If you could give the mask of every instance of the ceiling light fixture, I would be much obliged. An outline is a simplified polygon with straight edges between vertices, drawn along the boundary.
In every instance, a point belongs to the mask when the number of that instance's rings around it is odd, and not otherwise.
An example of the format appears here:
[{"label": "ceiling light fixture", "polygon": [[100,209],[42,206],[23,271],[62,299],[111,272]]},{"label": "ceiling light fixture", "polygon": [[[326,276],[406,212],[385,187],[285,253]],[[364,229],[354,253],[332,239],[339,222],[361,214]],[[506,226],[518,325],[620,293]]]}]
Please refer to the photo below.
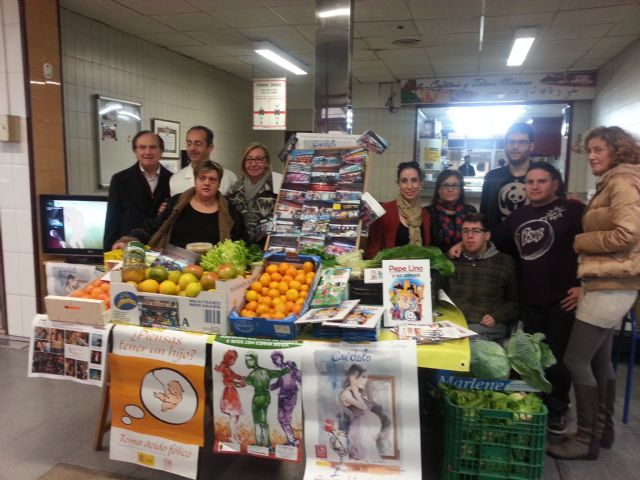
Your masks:
[{"label": "ceiling light fixture", "polygon": [[297,75],[304,75],[308,74],[305,66],[268,42],[260,42],[254,46],[254,51],[264,57],[283,68]]},{"label": "ceiling light fixture", "polygon": [[317,16],[321,18],[328,18],[340,16],[350,16],[351,12],[351,9],[347,7],[348,8],[339,8],[328,10],[317,12]]},{"label": "ceiling light fixture", "polygon": [[516,30],[514,41],[510,54],[507,60],[507,66],[521,66],[524,62],[535,40],[537,32],[537,28],[521,28]]}]

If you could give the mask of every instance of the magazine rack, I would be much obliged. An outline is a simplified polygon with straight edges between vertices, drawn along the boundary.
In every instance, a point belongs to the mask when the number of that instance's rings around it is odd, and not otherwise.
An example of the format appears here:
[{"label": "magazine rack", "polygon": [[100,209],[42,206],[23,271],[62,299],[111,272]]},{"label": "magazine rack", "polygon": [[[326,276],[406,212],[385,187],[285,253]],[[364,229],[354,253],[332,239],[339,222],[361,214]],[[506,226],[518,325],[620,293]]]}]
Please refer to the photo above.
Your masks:
[{"label": "magazine rack", "polygon": [[273,229],[267,240],[265,250],[278,251],[298,251],[302,248],[318,248],[335,255],[348,253],[358,249],[362,225],[360,218],[360,199],[366,191],[369,152],[363,148],[355,147],[324,148],[293,151],[286,162],[283,181],[275,207]]}]

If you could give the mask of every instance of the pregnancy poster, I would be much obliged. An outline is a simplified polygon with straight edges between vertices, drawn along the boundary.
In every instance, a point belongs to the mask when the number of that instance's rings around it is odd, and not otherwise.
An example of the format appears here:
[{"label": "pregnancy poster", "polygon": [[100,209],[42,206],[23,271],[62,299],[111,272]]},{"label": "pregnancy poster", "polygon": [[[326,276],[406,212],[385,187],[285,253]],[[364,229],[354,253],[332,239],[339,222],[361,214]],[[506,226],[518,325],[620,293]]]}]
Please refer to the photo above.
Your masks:
[{"label": "pregnancy poster", "polygon": [[302,383],[301,358],[302,342],[219,336],[212,344],[213,385],[214,451],[218,453],[239,454],[297,462],[301,462],[303,439],[302,400],[300,391]]},{"label": "pregnancy poster", "polygon": [[195,479],[197,475],[198,448],[204,444],[204,414],[205,394],[204,381],[207,335],[169,330],[159,330],[118,324],[113,330],[113,352],[110,356],[110,397],[112,413],[112,424],[110,446],[110,459],[125,461]]},{"label": "pregnancy poster", "polygon": [[384,478],[407,479],[421,478],[419,405],[417,383],[416,345],[414,341],[386,341],[366,344],[307,342],[303,354],[304,375],[303,398],[305,410],[305,431],[306,459],[305,480],[372,480]]}]

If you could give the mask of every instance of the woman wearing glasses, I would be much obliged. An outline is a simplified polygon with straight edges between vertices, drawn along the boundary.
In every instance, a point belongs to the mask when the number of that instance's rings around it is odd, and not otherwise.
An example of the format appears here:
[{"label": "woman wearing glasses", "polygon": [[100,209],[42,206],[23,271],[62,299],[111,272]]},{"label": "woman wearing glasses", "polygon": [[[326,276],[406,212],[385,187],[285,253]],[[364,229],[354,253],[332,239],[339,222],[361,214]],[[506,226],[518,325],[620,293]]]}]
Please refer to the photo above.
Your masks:
[{"label": "woman wearing glasses", "polygon": [[383,204],[386,214],[371,225],[365,253],[365,258],[372,258],[382,249],[410,244],[428,246],[430,242],[430,215],[420,204],[420,193],[422,189],[422,174],[418,162],[401,162],[397,168],[397,178],[398,192],[397,199]]},{"label": "woman wearing glasses", "polygon": [[431,244],[440,247],[444,253],[462,240],[462,221],[469,214],[478,212],[473,205],[465,204],[463,175],[459,171],[449,170],[444,170],[437,176],[432,203],[427,209],[431,217],[430,228]]},{"label": "woman wearing glasses", "polygon": [[242,178],[232,185],[227,196],[236,209],[242,214],[249,237],[250,242],[263,246],[269,229],[269,222],[272,218],[277,196],[273,190],[273,173],[270,167],[270,156],[266,147],[259,143],[251,143],[243,151],[241,168],[244,174]]}]

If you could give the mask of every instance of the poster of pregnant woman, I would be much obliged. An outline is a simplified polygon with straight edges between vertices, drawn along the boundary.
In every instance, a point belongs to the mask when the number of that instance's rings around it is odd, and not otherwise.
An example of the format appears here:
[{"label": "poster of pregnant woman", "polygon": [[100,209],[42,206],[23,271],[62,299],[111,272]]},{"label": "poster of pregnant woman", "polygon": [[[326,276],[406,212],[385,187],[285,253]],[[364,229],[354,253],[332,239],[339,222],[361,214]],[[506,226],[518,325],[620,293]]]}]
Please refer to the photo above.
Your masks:
[{"label": "poster of pregnant woman", "polygon": [[416,345],[414,341],[386,341],[367,344],[344,344],[309,342],[305,345],[303,360],[305,382],[303,386],[303,397],[305,413],[305,439],[307,461],[304,480],[373,480],[382,478],[407,479],[421,478],[419,404],[417,389]]},{"label": "poster of pregnant woman", "polygon": [[219,453],[242,454],[261,457],[300,462],[302,455],[302,400],[299,392],[302,382],[301,359],[302,342],[266,340],[219,336],[213,343],[212,350],[213,380],[214,439],[214,451]]}]

